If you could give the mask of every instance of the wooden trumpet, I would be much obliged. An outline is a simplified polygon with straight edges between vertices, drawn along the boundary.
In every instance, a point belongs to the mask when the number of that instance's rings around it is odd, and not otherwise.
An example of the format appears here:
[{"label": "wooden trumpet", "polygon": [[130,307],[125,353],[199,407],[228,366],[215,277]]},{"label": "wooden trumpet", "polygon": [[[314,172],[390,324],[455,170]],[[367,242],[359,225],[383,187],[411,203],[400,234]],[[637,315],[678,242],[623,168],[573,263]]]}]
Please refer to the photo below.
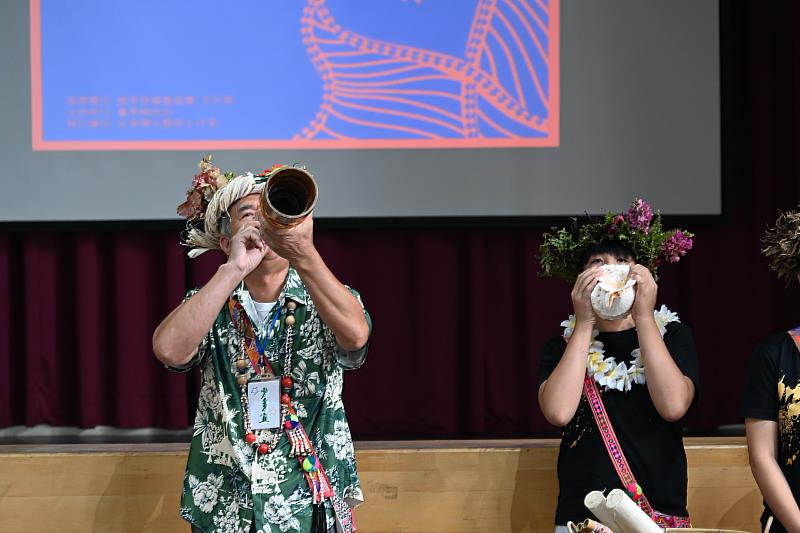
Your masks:
[{"label": "wooden trumpet", "polygon": [[265,182],[265,186],[260,199],[260,210],[263,217],[276,227],[289,227],[299,224],[311,213],[317,203],[318,191],[317,185],[312,175],[303,168],[285,166],[277,168],[257,177],[258,182]]}]

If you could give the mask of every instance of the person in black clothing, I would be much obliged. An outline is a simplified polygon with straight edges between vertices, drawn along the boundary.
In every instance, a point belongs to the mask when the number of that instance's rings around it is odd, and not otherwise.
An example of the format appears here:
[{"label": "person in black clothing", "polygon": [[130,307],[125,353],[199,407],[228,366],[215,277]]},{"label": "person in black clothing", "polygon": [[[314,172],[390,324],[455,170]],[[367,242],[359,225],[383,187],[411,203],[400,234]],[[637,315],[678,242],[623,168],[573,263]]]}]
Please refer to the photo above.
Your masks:
[{"label": "person in black clothing", "polygon": [[[765,508],[761,518],[763,531],[773,533],[800,532],[800,471],[796,465],[800,456],[800,326],[786,333],[768,336],[756,348],[751,359],[743,392],[741,413],[745,422],[751,470],[765,500]],[[800,282],[800,211],[781,213],[774,227],[768,230],[763,240],[765,254],[770,260],[770,268],[789,284]]]},{"label": "person in black clothing", "polygon": [[[588,376],[597,383],[610,422],[636,481],[654,511],[653,518],[663,526],[689,527],[686,505],[687,467],[680,422],[696,397],[699,385],[698,360],[691,330],[664,306],[656,310],[657,285],[652,273],[660,260],[676,260],[691,247],[691,234],[679,231],[663,233],[658,216],[651,224],[652,214],[647,205],[639,199],[625,216],[608,214],[604,221],[560,230],[553,235],[547,234],[540,249],[540,259],[544,275],[556,275],[575,281],[571,295],[575,315],[561,324],[566,327],[563,336],[552,338],[544,344],[540,357],[539,404],[546,419],[553,425],[564,428],[558,461],[559,496],[555,519],[556,531],[566,531],[565,524],[593,516],[583,504],[586,494],[592,490],[631,489],[623,484],[610,458],[584,391],[584,377]],[[635,280],[636,296],[629,315],[616,320],[605,320],[598,317],[592,307],[590,296],[601,275],[600,265],[629,264],[629,278]]]}]

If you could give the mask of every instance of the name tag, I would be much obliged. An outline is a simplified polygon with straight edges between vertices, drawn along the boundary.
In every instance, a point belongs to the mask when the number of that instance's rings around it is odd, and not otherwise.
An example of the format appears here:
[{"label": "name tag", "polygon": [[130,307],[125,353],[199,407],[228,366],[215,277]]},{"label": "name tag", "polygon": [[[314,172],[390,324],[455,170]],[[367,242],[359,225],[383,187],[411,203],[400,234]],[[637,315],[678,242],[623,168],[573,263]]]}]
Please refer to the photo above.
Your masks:
[{"label": "name tag", "polygon": [[279,380],[275,379],[252,381],[248,384],[248,397],[250,422],[253,429],[272,429],[280,427],[280,393]]}]

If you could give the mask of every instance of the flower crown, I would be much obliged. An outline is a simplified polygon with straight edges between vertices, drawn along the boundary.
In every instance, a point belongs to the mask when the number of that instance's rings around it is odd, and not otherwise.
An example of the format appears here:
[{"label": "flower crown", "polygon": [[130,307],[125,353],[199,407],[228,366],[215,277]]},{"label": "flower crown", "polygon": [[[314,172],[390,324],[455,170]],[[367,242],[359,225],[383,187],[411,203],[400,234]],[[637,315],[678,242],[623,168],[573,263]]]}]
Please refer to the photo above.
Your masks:
[{"label": "flower crown", "polygon": [[797,275],[800,274],[800,211],[788,211],[780,214],[774,226],[768,229],[762,239],[763,248],[762,253],[770,260],[770,269],[776,272],[779,278],[784,280],[787,287],[794,283],[798,283]]},{"label": "flower crown", "polygon": [[637,262],[651,270],[655,276],[658,265],[662,262],[676,262],[693,247],[692,233],[678,229],[666,231],[662,228],[660,212],[654,215],[650,205],[641,199],[634,199],[629,210],[625,214],[607,213],[601,221],[589,220],[579,225],[577,217],[569,228],[552,228],[553,233],[545,233],[539,249],[540,275],[547,276],[559,276],[573,283],[583,268],[579,263],[582,255],[589,247],[605,241],[613,241],[629,248],[633,253]]},{"label": "flower crown", "polygon": [[201,160],[198,166],[201,171],[193,177],[192,186],[187,192],[187,200],[177,207],[177,214],[189,220],[203,219],[209,203],[217,191],[229,183],[234,177],[234,172],[221,172],[220,168],[213,165],[211,154],[207,154]]}]

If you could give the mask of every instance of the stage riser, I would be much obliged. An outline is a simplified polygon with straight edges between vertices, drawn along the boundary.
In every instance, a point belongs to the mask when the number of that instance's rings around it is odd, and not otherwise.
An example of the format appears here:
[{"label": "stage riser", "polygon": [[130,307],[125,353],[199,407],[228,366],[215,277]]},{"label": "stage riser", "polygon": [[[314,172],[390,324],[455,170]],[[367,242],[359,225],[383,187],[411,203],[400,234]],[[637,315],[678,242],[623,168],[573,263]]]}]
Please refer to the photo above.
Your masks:
[{"label": "stage riser", "polygon": [[[540,447],[512,448],[425,448],[369,449],[356,451],[366,502],[356,513],[361,533],[394,532],[551,532],[557,489],[555,470],[557,449],[551,445]],[[177,516],[178,500],[186,457],[186,452],[42,453],[4,453],[0,450],[0,530],[26,532],[118,532],[125,531],[188,532],[187,525]],[[716,444],[708,439],[688,441],[689,479],[689,508],[696,526],[756,531],[762,501],[749,470],[746,447],[739,441]]]}]

